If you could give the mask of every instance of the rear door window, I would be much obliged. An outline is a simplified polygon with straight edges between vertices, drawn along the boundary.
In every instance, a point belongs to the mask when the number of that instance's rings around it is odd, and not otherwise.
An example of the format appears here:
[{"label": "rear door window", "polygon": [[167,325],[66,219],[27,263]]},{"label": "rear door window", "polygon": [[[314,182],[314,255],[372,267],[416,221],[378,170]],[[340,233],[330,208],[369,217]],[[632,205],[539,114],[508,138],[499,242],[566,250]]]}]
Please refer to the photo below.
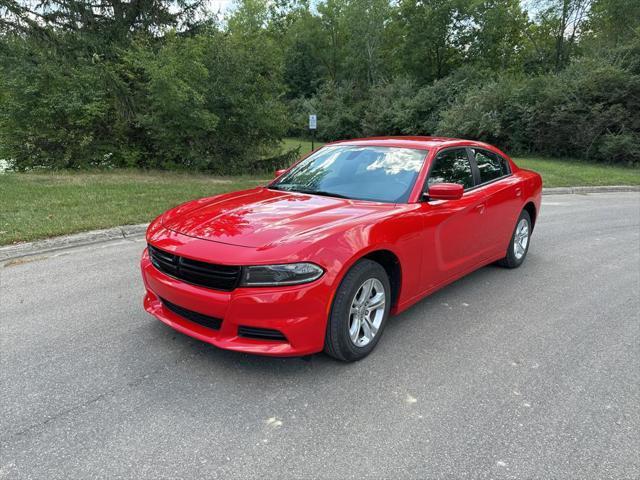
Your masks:
[{"label": "rear door window", "polygon": [[510,171],[508,163],[505,159],[495,153],[480,149],[471,149],[475,159],[479,172],[481,184],[486,183],[510,174]]},{"label": "rear door window", "polygon": [[458,148],[456,149],[448,149],[438,154],[430,171],[428,181],[428,186],[438,183],[455,183],[463,185],[464,189],[473,187],[473,176],[470,162],[465,148]]}]

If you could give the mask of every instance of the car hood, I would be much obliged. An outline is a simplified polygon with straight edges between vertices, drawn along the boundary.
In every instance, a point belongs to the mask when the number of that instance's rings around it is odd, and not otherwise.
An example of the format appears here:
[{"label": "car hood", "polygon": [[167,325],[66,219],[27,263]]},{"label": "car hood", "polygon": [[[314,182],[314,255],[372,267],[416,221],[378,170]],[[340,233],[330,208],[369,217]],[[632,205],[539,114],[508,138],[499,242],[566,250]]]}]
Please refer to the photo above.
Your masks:
[{"label": "car hood", "polygon": [[250,190],[238,192],[197,200],[183,204],[167,212],[162,218],[163,226],[173,231],[192,237],[234,245],[257,248],[280,242],[298,240],[302,237],[336,228],[348,221],[393,208],[394,204],[386,204],[271,190],[262,187]]}]

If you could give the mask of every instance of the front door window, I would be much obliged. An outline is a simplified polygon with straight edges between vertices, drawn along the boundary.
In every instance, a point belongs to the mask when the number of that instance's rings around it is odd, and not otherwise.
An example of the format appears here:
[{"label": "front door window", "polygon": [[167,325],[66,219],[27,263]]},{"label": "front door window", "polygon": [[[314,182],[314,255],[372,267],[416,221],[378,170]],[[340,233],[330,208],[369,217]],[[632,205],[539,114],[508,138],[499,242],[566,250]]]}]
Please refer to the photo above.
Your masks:
[{"label": "front door window", "polygon": [[438,154],[429,174],[428,186],[438,183],[456,183],[462,185],[465,189],[473,187],[473,176],[470,162],[465,148],[446,150]]}]

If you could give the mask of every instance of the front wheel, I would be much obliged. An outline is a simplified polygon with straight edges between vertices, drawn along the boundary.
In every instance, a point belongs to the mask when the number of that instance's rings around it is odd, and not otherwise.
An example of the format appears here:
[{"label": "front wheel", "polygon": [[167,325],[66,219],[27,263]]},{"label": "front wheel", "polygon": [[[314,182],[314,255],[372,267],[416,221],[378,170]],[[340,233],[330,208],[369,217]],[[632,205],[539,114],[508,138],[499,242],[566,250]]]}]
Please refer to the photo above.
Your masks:
[{"label": "front wheel", "polygon": [[505,257],[498,262],[502,266],[509,268],[517,268],[523,263],[529,248],[531,232],[531,219],[529,213],[525,210],[523,210],[520,215],[517,222]]},{"label": "front wheel", "polygon": [[336,293],[327,326],[325,341],[325,352],[332,357],[344,361],[355,361],[363,358],[371,352],[379,340],[387,321],[391,305],[390,285],[388,276],[384,268],[376,262],[367,259],[363,259],[356,263],[349,271],[341,283]]}]

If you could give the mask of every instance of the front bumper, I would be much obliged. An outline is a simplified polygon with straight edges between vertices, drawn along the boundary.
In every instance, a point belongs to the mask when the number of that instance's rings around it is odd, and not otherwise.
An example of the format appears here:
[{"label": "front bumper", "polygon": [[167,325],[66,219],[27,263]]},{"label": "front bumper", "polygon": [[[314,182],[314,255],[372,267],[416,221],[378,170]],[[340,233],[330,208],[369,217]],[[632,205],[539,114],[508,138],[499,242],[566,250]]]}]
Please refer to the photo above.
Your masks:
[{"label": "front bumper", "polygon": [[[332,298],[332,289],[322,278],[308,284],[288,287],[253,288],[238,288],[230,292],[219,291],[189,284],[162,273],[152,265],[145,248],[141,262],[141,269],[146,291],[144,302],[145,310],[174,329],[200,340],[224,349],[271,356],[300,356],[318,352],[323,349],[326,325]],[[177,314],[163,303],[162,299],[188,310],[221,320],[219,330],[207,328]],[[287,340],[256,339],[240,336],[238,330],[240,326],[280,331]]]}]

